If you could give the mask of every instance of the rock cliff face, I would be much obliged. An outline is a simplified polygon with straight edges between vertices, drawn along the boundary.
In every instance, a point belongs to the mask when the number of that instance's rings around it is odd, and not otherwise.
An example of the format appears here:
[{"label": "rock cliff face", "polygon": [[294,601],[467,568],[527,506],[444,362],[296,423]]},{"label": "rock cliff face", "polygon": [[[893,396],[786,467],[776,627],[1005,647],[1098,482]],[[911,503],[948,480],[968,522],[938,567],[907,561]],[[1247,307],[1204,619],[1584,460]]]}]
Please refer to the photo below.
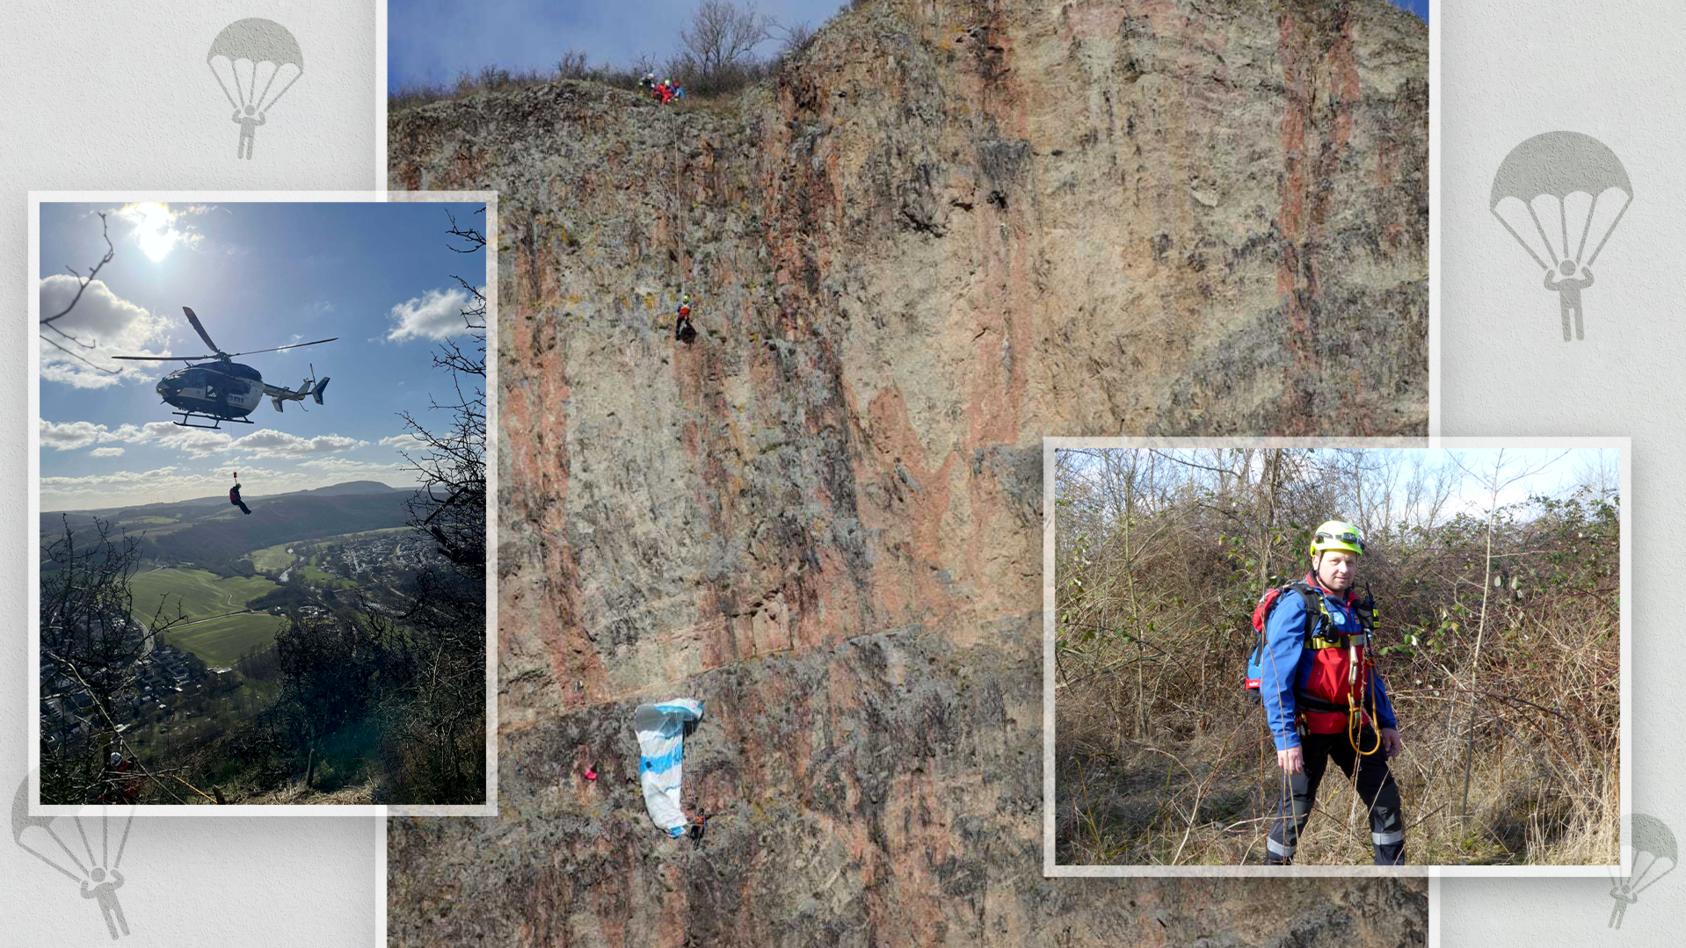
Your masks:
[{"label": "rock cliff face", "polygon": [[[865,2],[839,16],[764,89],[666,110],[622,90],[568,82],[440,102],[392,114],[389,141],[393,187],[499,190],[500,818],[392,821],[388,921],[395,943],[1042,943],[1399,944],[1425,938],[1426,886],[1382,880],[1053,880],[1042,878],[1040,437],[1057,434],[1418,433],[1426,431],[1427,41],[1423,24],[1379,1]],[[630,712],[639,701],[680,695],[705,699],[707,714],[686,750],[686,801],[710,821],[702,842],[665,840],[645,817]],[[694,294],[698,339],[676,345],[671,312],[682,290]]]}]

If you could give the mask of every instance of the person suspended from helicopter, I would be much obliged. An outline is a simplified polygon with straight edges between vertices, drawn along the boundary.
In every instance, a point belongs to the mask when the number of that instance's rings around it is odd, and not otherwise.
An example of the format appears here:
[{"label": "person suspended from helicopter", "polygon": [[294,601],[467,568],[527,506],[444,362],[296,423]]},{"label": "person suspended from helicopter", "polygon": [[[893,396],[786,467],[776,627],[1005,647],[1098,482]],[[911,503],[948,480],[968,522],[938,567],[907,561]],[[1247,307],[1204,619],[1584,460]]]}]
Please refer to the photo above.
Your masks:
[{"label": "person suspended from helicopter", "polygon": [[238,479],[237,471],[233,473],[235,481],[228,494],[230,504],[239,507],[244,515],[251,515],[251,510],[243,501],[240,494],[241,486]]},{"label": "person suspended from helicopter", "polygon": [[689,342],[695,338],[696,332],[691,320],[691,298],[689,293],[683,293],[676,310],[675,340]]},{"label": "person suspended from helicopter", "polygon": [[640,88],[646,94],[651,94],[655,88],[656,82],[654,71],[647,71],[640,79]]},{"label": "person suspended from helicopter", "polygon": [[[1555,271],[1549,269],[1545,271],[1543,284],[1547,289],[1556,291],[1560,296],[1560,309],[1564,341],[1571,341],[1571,312],[1574,318],[1574,339],[1584,340],[1584,333],[1581,291],[1593,285],[1594,277],[1589,267],[1576,265],[1574,261],[1565,258]],[[1583,276],[1576,277],[1577,272]]]},{"label": "person suspended from helicopter", "polygon": [[232,120],[242,127],[238,144],[237,158],[251,160],[256,127],[265,124],[266,118],[264,112],[257,112],[254,106],[248,104],[233,113]]}]

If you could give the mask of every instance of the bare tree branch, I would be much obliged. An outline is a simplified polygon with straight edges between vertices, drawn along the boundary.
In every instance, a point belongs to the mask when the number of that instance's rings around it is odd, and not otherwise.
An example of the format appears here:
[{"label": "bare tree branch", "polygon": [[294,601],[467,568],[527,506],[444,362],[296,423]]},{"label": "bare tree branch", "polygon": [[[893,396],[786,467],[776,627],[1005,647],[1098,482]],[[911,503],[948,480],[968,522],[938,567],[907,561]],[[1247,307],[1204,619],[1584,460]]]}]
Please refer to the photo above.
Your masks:
[{"label": "bare tree branch", "polygon": [[102,223],[102,237],[107,245],[107,251],[97,264],[92,267],[86,277],[82,277],[73,268],[66,268],[79,279],[79,287],[72,299],[64,308],[57,313],[41,320],[41,325],[48,325],[68,314],[76,306],[87,287],[94,280],[101,269],[114,258],[114,247],[109,239],[107,216],[105,212],[98,212]]},{"label": "bare tree branch", "polygon": [[703,0],[697,9],[688,28],[682,30],[680,35],[685,51],[685,58],[697,71],[700,86],[716,85],[730,79],[730,74],[747,66],[755,48],[771,36],[771,22],[751,6],[739,6],[727,0]]}]

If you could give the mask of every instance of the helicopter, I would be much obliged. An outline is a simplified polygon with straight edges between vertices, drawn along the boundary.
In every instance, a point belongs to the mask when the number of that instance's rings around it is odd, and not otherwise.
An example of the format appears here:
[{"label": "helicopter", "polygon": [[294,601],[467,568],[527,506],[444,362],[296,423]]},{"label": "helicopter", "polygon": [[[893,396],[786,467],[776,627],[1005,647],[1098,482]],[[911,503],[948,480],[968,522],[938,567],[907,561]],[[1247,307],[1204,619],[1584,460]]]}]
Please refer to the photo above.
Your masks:
[{"label": "helicopter", "polygon": [[[167,375],[156,384],[155,390],[167,405],[172,405],[178,418],[174,423],[183,427],[218,429],[223,421],[253,424],[248,416],[267,395],[278,413],[286,401],[302,401],[309,396],[320,406],[329,378],[315,380],[313,364],[310,376],[295,390],[263,383],[261,374],[250,366],[232,361],[237,356],[285,350],[335,341],[337,337],[245,352],[226,353],[215,344],[192,309],[184,306],[183,311],[191,325],[213,354],[195,357],[161,356],[113,356],[114,359],[137,361],[182,361],[188,365]],[[201,419],[212,424],[195,423],[194,419]]]}]

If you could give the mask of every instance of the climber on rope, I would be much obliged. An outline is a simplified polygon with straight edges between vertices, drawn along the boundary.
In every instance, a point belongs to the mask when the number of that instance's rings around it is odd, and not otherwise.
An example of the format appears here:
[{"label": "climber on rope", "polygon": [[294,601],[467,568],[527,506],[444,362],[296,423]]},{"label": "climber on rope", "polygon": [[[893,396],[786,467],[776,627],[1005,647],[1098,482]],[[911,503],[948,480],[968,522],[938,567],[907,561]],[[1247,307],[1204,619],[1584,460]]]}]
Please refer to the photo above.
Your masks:
[{"label": "climber on rope", "polygon": [[683,293],[676,309],[676,318],[675,337],[676,341],[690,342],[695,338],[696,332],[691,320],[691,296],[687,293]]},{"label": "climber on rope", "polygon": [[1361,599],[1354,590],[1359,558],[1366,552],[1360,528],[1343,521],[1328,521],[1318,527],[1310,544],[1310,573],[1295,583],[1265,592],[1252,617],[1258,640],[1247,667],[1247,682],[1264,706],[1283,778],[1278,810],[1267,839],[1266,864],[1290,865],[1330,758],[1354,781],[1360,798],[1369,809],[1374,862],[1380,866],[1404,864],[1404,830],[1400,794],[1386,761],[1403,750],[1394,711],[1370,651],[1375,601],[1367,592]]},{"label": "climber on rope", "polygon": [[233,473],[235,481],[228,494],[230,504],[239,507],[244,515],[250,515],[251,511],[241,498],[240,492],[241,488],[237,471]]},{"label": "climber on rope", "polygon": [[108,756],[104,777],[95,802],[106,805],[111,805],[124,803],[133,804],[141,789],[141,785],[133,773],[134,763],[132,759],[117,751],[111,751]]}]

